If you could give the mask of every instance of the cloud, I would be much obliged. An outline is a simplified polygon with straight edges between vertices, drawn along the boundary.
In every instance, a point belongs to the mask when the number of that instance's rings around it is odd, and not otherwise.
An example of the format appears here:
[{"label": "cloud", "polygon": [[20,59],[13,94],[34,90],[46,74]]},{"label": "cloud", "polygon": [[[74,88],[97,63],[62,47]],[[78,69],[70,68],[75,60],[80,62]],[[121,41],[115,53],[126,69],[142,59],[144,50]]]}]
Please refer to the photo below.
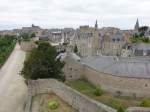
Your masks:
[{"label": "cloud", "polygon": [[77,27],[80,25],[88,24],[90,25],[94,25],[95,20],[98,19],[100,27],[105,26],[110,26],[119,27],[125,29],[133,28],[134,25],[137,18],[139,18],[142,24],[150,25],[150,16],[149,14],[150,10],[149,5],[150,7],[150,1],[148,0],[112,0],[114,1],[106,0],[4,0],[0,0],[0,23],[1,29],[18,27],[21,26],[28,26],[35,22],[36,25],[40,25],[44,27],[73,27]]}]

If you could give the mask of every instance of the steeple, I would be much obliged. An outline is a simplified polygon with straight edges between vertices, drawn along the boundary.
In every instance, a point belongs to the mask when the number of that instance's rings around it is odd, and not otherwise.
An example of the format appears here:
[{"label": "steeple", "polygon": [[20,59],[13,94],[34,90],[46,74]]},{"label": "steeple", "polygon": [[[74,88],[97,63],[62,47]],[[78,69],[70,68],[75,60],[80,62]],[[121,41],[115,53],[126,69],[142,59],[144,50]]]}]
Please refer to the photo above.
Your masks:
[{"label": "steeple", "polygon": [[98,24],[96,19],[95,28],[96,30],[98,28]]},{"label": "steeple", "polygon": [[137,32],[138,32],[139,28],[139,22],[138,17],[137,19],[134,30]]}]

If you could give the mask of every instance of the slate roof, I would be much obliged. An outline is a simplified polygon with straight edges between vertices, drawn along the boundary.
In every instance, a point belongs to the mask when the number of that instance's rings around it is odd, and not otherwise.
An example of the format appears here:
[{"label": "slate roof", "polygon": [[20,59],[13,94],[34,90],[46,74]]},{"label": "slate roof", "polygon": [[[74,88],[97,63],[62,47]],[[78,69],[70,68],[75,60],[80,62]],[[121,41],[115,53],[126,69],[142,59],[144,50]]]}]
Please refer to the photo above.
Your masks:
[{"label": "slate roof", "polygon": [[110,39],[116,39],[114,40],[120,39],[118,40],[123,40],[124,37],[122,32],[118,32],[114,34],[112,34],[110,35]]},{"label": "slate roof", "polygon": [[143,78],[150,78],[150,58],[145,59],[143,58],[137,58],[139,59],[133,58],[119,58],[119,59],[116,57],[86,57],[88,58],[84,58],[80,61],[84,64],[98,71],[110,74],[116,76],[126,77]]},{"label": "slate roof", "polygon": [[[69,56],[76,61],[80,61],[81,59],[79,56],[74,53],[69,53]],[[68,55],[65,51],[65,53],[60,53],[56,58],[56,59],[60,58],[61,61],[65,61],[64,60],[67,56]]]},{"label": "slate roof", "polygon": [[142,43],[143,44],[137,44],[132,46],[132,49],[139,50],[150,50],[150,44],[146,44]]}]

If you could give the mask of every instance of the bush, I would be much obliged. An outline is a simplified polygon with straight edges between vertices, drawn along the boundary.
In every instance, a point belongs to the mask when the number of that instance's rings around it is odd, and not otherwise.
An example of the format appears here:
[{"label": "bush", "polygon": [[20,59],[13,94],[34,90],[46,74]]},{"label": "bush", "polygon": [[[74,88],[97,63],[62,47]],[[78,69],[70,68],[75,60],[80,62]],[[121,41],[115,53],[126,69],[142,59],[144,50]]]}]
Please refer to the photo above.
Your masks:
[{"label": "bush", "polygon": [[94,93],[96,96],[101,96],[103,93],[102,89],[98,87],[97,87]]},{"label": "bush", "polygon": [[117,112],[125,112],[125,110],[122,106],[119,106],[118,110],[117,108]]},{"label": "bush", "polygon": [[48,103],[48,107],[52,110],[54,110],[58,108],[59,107],[59,103],[56,101],[51,101]]},{"label": "bush", "polygon": [[78,49],[76,44],[74,48],[74,53],[78,53]]},{"label": "bush", "polygon": [[140,107],[150,107],[150,100],[144,99],[145,100],[142,100],[141,104],[140,102]]}]

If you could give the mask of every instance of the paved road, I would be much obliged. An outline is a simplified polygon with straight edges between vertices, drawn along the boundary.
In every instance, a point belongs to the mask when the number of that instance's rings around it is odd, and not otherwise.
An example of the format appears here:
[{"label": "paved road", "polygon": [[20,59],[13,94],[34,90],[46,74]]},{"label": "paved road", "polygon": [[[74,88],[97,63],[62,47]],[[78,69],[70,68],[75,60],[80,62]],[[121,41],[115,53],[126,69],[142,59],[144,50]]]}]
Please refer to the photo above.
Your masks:
[{"label": "paved road", "polygon": [[25,52],[21,51],[19,45],[17,44],[14,50],[9,58],[2,68],[1,67],[0,74],[0,112],[23,112],[23,107],[27,92],[27,88],[22,77],[19,74],[23,66],[23,64],[25,57]]}]

